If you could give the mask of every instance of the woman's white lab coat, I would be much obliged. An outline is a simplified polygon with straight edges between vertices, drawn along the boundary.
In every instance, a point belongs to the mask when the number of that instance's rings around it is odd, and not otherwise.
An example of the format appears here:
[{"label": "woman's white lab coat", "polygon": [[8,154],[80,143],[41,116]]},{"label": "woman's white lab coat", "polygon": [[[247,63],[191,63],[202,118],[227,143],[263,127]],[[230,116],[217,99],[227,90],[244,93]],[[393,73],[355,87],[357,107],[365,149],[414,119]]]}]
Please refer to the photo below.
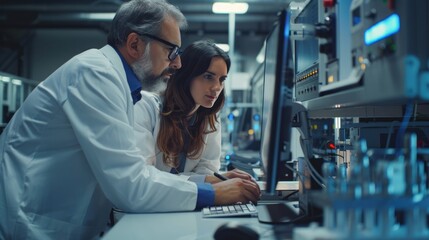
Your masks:
[{"label": "woman's white lab coat", "polygon": [[91,239],[104,229],[112,206],[131,212],[147,212],[192,210],[196,207],[197,193],[196,184],[171,174],[157,170],[154,166],[146,165],[136,145],[133,127],[133,105],[123,66],[119,56],[112,47],[106,46],[101,49],[91,49],[71,59],[40,84],[28,97],[0,137],[0,239]]},{"label": "woman's white lab coat", "polygon": [[[160,121],[161,101],[159,96],[153,93],[142,91],[142,100],[134,105],[135,109],[135,121],[134,125],[137,142],[137,146],[148,163],[163,171],[169,172],[171,171],[171,167],[165,164],[162,159],[163,154],[161,153],[156,145],[156,141],[159,133]],[[219,170],[220,166],[221,144],[221,127],[220,123],[216,122],[217,131],[205,135],[204,140],[205,144],[200,157],[194,160],[190,159],[186,159],[184,171],[181,176],[187,179],[191,175],[195,174],[206,175],[211,175]]]}]

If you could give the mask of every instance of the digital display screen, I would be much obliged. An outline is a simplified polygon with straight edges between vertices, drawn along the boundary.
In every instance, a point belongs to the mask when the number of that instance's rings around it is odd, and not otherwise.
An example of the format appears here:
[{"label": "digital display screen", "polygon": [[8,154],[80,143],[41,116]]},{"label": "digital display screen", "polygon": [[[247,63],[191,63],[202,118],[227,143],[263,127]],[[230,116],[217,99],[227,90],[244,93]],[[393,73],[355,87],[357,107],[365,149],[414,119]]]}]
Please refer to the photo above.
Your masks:
[{"label": "digital display screen", "polygon": [[376,42],[392,35],[400,31],[400,19],[398,15],[397,14],[393,14],[391,15],[385,19],[377,23],[365,31],[364,36],[365,43],[366,45],[370,45]]}]

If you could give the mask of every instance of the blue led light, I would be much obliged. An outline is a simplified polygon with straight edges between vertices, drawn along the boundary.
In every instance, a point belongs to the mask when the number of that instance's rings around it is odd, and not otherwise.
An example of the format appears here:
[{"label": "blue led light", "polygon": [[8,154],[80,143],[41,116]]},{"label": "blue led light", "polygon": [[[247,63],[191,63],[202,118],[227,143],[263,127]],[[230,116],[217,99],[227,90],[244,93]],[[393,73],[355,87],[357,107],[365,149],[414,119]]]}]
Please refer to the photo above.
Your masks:
[{"label": "blue led light", "polygon": [[256,133],[257,132],[260,130],[260,124],[253,124],[253,129]]},{"label": "blue led light", "polygon": [[364,37],[365,43],[366,45],[370,45],[380,40],[392,35],[396,33],[400,30],[400,20],[398,15],[396,14],[392,14],[392,15],[374,25],[365,31]]},{"label": "blue led light", "polygon": [[231,112],[229,115],[228,113],[228,120],[233,121],[234,120],[234,116]]},{"label": "blue led light", "polygon": [[258,121],[260,120],[260,115],[258,114],[254,114],[253,116],[253,120]]},{"label": "blue led light", "polygon": [[353,16],[352,21],[352,25],[354,26],[360,23],[361,21],[361,17],[359,16]]}]

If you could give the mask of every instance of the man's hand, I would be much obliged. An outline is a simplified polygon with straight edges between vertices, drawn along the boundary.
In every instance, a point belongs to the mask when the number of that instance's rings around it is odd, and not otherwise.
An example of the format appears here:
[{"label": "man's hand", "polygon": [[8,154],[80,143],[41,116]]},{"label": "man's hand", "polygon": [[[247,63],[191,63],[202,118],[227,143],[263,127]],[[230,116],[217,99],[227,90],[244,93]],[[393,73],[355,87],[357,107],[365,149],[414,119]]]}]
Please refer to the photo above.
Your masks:
[{"label": "man's hand", "polygon": [[215,205],[222,205],[233,204],[239,202],[245,203],[251,201],[255,203],[259,200],[260,196],[260,190],[258,186],[255,182],[251,180],[247,180],[240,178],[233,178],[226,181],[218,182],[220,183],[212,184],[215,192]]}]

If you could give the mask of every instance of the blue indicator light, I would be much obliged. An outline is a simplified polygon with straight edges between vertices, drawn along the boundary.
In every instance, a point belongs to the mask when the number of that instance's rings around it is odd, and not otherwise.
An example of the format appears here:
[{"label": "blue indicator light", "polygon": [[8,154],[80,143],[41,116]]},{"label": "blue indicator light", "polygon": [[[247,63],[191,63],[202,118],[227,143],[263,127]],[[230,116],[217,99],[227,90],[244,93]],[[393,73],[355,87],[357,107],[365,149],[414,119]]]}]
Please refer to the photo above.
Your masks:
[{"label": "blue indicator light", "polygon": [[230,160],[231,156],[230,158],[230,155],[226,155],[225,158],[226,160]]},{"label": "blue indicator light", "polygon": [[253,129],[256,133],[257,132],[260,130],[260,125],[258,124],[253,124]]},{"label": "blue indicator light", "polygon": [[260,119],[260,115],[259,114],[255,114],[254,113],[253,118],[255,121],[259,121]]},{"label": "blue indicator light", "polygon": [[228,119],[231,121],[235,120],[234,119],[234,115],[231,113],[229,114],[228,115]]},{"label": "blue indicator light", "polygon": [[361,22],[361,18],[359,16],[355,16],[352,18],[352,22],[353,26],[354,26],[360,23]]},{"label": "blue indicator light", "polygon": [[396,33],[400,30],[400,20],[398,15],[396,14],[392,14],[387,18],[379,22],[371,27],[365,31],[364,37],[365,43],[366,45],[370,45],[380,40],[392,35]]}]

